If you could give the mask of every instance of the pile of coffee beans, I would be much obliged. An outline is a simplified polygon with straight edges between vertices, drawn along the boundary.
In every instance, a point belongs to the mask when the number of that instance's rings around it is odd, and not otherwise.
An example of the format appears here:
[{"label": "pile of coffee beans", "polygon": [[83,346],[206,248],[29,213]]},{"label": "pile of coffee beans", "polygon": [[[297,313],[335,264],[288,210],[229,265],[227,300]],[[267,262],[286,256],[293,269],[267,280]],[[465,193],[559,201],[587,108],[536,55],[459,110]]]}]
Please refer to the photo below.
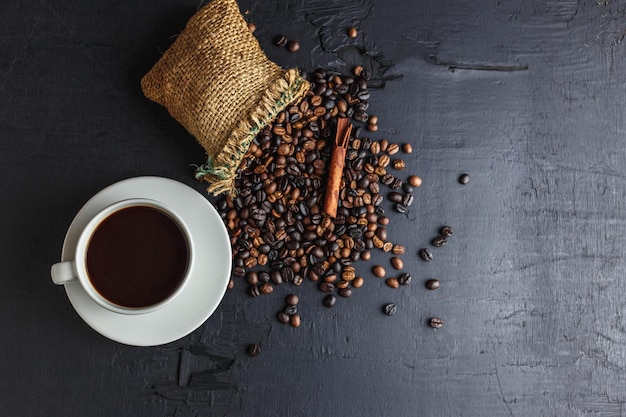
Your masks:
[{"label": "pile of coffee beans", "polygon": [[[406,165],[399,155],[413,151],[410,146],[391,143],[387,139],[375,140],[361,136],[361,129],[370,119],[368,112],[370,93],[367,83],[371,75],[360,66],[353,75],[344,75],[319,69],[310,74],[311,89],[303,101],[284,110],[256,136],[239,169],[236,185],[237,197],[221,196],[216,205],[229,231],[233,252],[233,278],[245,282],[249,296],[256,297],[273,292],[274,287],[285,284],[300,286],[306,281],[316,282],[325,306],[334,307],[338,297],[349,298],[353,290],[365,284],[354,264],[361,260],[369,260],[373,249],[393,254],[392,266],[399,276],[387,277],[383,267],[380,272],[391,288],[410,283],[410,274],[402,273],[404,248],[388,238],[387,227],[390,220],[381,205],[384,199],[384,186],[392,191],[387,195],[397,213],[406,213],[414,200],[413,189],[421,184],[419,177],[410,176],[405,180],[401,174]],[[327,175],[338,117],[349,117],[355,125],[346,155],[336,218],[329,217],[323,211]],[[278,314],[279,320],[297,327],[301,318],[290,310]]]}]

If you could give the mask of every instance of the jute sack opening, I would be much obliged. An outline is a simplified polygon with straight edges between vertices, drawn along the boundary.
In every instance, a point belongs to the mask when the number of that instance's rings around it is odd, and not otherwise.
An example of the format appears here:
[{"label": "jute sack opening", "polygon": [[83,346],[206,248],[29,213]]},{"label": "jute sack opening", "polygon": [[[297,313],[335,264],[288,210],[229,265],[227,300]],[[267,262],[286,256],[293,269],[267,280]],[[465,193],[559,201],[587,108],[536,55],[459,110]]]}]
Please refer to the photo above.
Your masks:
[{"label": "jute sack opening", "polygon": [[301,77],[297,69],[283,70],[267,58],[256,39],[249,30],[235,0],[213,0],[192,16],[181,34],[150,71],[141,80],[142,89],[146,97],[166,107],[170,114],[189,131],[206,151],[208,156],[206,163],[197,168],[196,177],[211,183],[207,190],[214,194],[235,193],[234,181],[241,161],[256,134],[290,103],[303,97],[309,89],[309,83]]}]

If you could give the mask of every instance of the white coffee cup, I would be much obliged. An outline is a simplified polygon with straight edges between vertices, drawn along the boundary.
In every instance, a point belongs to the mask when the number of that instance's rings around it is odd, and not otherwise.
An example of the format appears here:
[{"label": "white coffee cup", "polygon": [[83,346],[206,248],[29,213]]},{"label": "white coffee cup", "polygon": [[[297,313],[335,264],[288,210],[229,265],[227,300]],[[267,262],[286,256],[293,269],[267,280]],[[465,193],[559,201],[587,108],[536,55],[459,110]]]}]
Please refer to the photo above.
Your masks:
[{"label": "white coffee cup", "polygon": [[[188,227],[183,219],[172,209],[166,205],[154,199],[134,198],[120,201],[110,205],[99,212],[91,219],[80,233],[74,254],[74,259],[69,261],[61,262],[52,265],[51,270],[52,281],[57,285],[74,284],[80,284],[89,297],[97,304],[111,311],[122,314],[143,314],[155,311],[166,305],[179,295],[188,281],[194,257],[193,241]],[[87,265],[87,254],[91,240],[100,225],[111,216],[125,209],[135,207],[145,207],[156,210],[167,217],[175,223],[183,237],[186,247],[187,260],[184,275],[175,279],[179,283],[173,292],[152,304],[138,307],[121,305],[111,301],[100,293],[91,280]]]}]

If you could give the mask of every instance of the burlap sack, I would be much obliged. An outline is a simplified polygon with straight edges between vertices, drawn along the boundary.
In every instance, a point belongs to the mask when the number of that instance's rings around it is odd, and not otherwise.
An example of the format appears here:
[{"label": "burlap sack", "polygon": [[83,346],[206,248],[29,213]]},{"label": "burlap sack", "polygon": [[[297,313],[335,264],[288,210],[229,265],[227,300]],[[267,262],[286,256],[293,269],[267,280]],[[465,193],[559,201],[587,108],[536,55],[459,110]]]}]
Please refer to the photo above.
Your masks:
[{"label": "burlap sack", "polygon": [[291,102],[302,98],[309,88],[309,83],[301,77],[297,69],[283,70],[267,58],[256,39],[249,30],[235,0],[212,0],[192,17],[174,43],[141,81],[142,89],[146,97],[166,107],[170,114],[188,130],[204,148],[208,154],[207,163],[197,168],[196,177],[210,182],[208,189],[212,194],[235,193],[234,182],[238,167],[254,136]]}]

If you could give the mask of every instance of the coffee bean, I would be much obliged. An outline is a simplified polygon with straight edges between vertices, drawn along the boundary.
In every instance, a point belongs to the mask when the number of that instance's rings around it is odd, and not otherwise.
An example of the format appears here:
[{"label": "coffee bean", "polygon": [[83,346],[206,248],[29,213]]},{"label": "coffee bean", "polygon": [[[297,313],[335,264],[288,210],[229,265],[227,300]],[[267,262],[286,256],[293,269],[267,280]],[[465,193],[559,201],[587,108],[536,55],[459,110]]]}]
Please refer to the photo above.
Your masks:
[{"label": "coffee bean", "polygon": [[260,346],[257,344],[252,344],[247,347],[247,354],[252,357],[257,357],[260,352]]},{"label": "coffee bean", "polygon": [[354,288],[359,288],[363,286],[364,282],[364,281],[363,277],[359,276],[357,276],[353,281],[352,279],[351,283]]},{"label": "coffee bean", "polygon": [[358,30],[354,27],[350,27],[347,31],[347,34],[349,38],[356,38],[358,34]]},{"label": "coffee bean", "polygon": [[431,242],[432,245],[436,247],[443,247],[447,243],[447,239],[445,237],[439,236],[437,237],[435,237]]},{"label": "coffee bean", "polygon": [[443,226],[445,227],[442,227],[440,232],[442,236],[446,237],[450,237],[453,235],[453,231],[452,227],[448,226]]},{"label": "coffee bean", "polygon": [[338,290],[338,294],[342,297],[347,298],[351,296],[352,294],[352,290],[349,288],[342,288]]},{"label": "coffee bean", "polygon": [[421,185],[422,183],[422,179],[420,177],[413,175],[409,177],[408,178],[408,182],[411,186],[416,187],[422,186]]},{"label": "coffee bean", "polygon": [[373,274],[377,277],[382,278],[386,275],[386,271],[385,270],[382,266],[378,265],[377,265],[372,268],[372,270]]},{"label": "coffee bean", "polygon": [[406,164],[404,160],[398,159],[396,159],[392,161],[392,165],[394,169],[399,170],[403,170],[406,166]]},{"label": "coffee bean", "polygon": [[396,289],[394,288],[398,288],[399,284],[399,282],[397,278],[391,277],[393,278],[389,278],[386,280],[386,284],[390,287]]},{"label": "coffee bean", "polygon": [[319,285],[319,289],[321,292],[330,293],[334,292],[335,288],[335,286],[331,283],[327,282],[323,282]]},{"label": "coffee bean", "polygon": [[404,206],[409,207],[413,204],[414,200],[414,196],[412,193],[408,193],[403,196],[402,203]]},{"label": "coffee bean", "polygon": [[398,281],[400,285],[409,285],[412,279],[412,276],[408,273],[403,273],[398,276]]},{"label": "coffee bean", "polygon": [[394,205],[395,210],[399,213],[402,214],[407,214],[409,211],[408,207],[406,205],[399,203],[398,203]]},{"label": "coffee bean", "polygon": [[327,307],[331,308],[332,306],[333,308],[336,303],[336,296],[332,294],[328,294],[330,295],[325,296],[323,302],[323,304]]},{"label": "coffee bean", "polygon": [[289,323],[290,319],[290,316],[284,312],[282,311],[278,313],[277,312],[277,317],[278,321],[284,324],[285,324]]},{"label": "coffee bean", "polygon": [[429,319],[429,323],[430,327],[437,329],[443,327],[443,323],[442,319],[436,317]]},{"label": "coffee bean", "polygon": [[462,174],[461,176],[460,174],[459,180],[458,178],[460,184],[465,185],[469,183],[470,178],[468,174]]},{"label": "coffee bean", "polygon": [[392,257],[390,262],[394,269],[399,270],[403,269],[404,265],[402,259],[398,257]]},{"label": "coffee bean", "polygon": [[298,309],[296,305],[287,305],[289,306],[285,307],[285,314],[289,315],[290,316],[296,314],[297,314]]},{"label": "coffee bean", "polygon": [[424,248],[419,251],[419,254],[420,256],[423,260],[428,261],[432,261],[433,259],[433,255],[431,251],[428,249]]},{"label": "coffee bean", "polygon": [[272,285],[268,283],[263,283],[265,284],[261,284],[258,288],[261,294],[268,294],[272,293],[274,289]]},{"label": "coffee bean", "polygon": [[279,35],[281,36],[277,36],[274,40],[274,43],[276,46],[283,47],[287,45],[288,40],[285,36]]},{"label": "coffee bean", "polygon": [[384,314],[388,315],[389,316],[396,314],[397,310],[397,306],[393,303],[389,303],[384,306],[383,309]]},{"label": "coffee bean", "polygon": [[248,293],[250,296],[255,298],[259,296],[260,294],[259,286],[253,285],[248,288]]},{"label": "coffee bean", "polygon": [[390,143],[387,148],[386,151],[389,155],[394,155],[398,153],[400,149],[399,145],[395,143]]},{"label": "coffee bean", "polygon": [[301,319],[299,315],[297,314],[290,316],[289,322],[292,327],[297,328],[299,327],[301,323]]},{"label": "coffee bean", "polygon": [[392,253],[397,255],[401,255],[405,253],[405,249],[404,246],[400,245],[393,245],[392,249]]},{"label": "coffee bean", "polygon": [[426,288],[430,290],[435,290],[439,288],[440,288],[440,284],[439,280],[435,279],[431,279],[427,281],[426,282]]},{"label": "coffee bean", "polygon": [[294,293],[290,294],[286,297],[286,303],[289,305],[297,305],[299,301],[299,296],[296,294],[292,294]]},{"label": "coffee bean", "polygon": [[413,149],[412,150],[412,145],[410,143],[406,143],[402,145],[402,149],[404,153],[408,154],[412,153]]},{"label": "coffee bean", "polygon": [[397,192],[389,192],[387,196],[388,200],[394,203],[401,203],[403,199],[403,195],[401,193]]},{"label": "coffee bean", "polygon": [[295,52],[299,50],[300,49],[300,45],[298,41],[290,41],[287,43],[287,47],[288,51],[293,52]]}]

